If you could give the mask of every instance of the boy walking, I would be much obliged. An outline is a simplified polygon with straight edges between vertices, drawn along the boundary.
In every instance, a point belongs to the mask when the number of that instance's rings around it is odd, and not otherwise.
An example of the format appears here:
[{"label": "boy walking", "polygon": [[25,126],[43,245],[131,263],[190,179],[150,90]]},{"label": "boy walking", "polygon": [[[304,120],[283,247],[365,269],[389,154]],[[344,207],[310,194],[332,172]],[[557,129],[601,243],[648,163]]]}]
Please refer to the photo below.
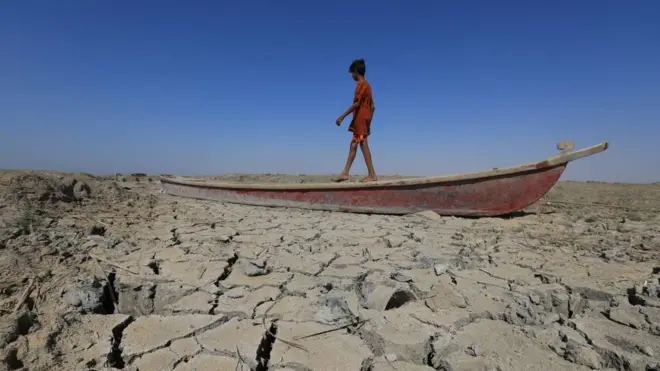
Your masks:
[{"label": "boy walking", "polygon": [[368,143],[368,137],[370,134],[370,126],[375,110],[375,106],[372,95],[372,90],[370,84],[365,80],[366,68],[364,59],[360,59],[352,62],[349,68],[352,77],[357,83],[352,105],[340,116],[336,119],[336,125],[340,126],[343,120],[351,113],[353,113],[353,118],[348,130],[353,133],[348,156],[343,172],[334,180],[338,182],[349,180],[349,172],[357,152],[358,145],[360,146],[368,171],[368,176],[362,179],[361,182],[369,182],[376,181],[377,177],[374,168]]}]

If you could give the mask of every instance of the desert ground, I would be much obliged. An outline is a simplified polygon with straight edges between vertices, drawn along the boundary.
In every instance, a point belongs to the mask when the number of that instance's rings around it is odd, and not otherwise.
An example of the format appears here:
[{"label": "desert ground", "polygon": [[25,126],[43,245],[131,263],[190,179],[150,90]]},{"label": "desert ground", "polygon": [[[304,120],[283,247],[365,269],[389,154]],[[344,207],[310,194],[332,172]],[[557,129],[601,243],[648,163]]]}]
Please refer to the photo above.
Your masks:
[{"label": "desert ground", "polygon": [[[0,370],[255,370],[421,371],[426,370],[660,370],[660,185],[560,182],[542,200],[522,213],[506,217],[471,219],[439,216],[430,212],[404,216],[365,215],[245,206],[172,197],[161,192],[157,179],[147,176],[99,176],[28,171],[3,171],[0,180]],[[319,181],[322,177],[236,174],[216,178],[234,181],[304,182]]]}]

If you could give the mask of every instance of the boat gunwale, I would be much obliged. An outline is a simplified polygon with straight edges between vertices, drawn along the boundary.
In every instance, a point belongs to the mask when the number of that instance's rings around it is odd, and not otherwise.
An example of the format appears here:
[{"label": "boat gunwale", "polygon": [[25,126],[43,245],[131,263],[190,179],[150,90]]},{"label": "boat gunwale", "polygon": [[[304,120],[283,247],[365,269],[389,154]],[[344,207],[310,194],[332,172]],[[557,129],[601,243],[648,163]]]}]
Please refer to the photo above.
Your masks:
[{"label": "boat gunwale", "polygon": [[159,180],[163,183],[193,187],[241,190],[305,191],[322,190],[361,189],[391,187],[403,187],[424,185],[443,184],[485,179],[489,178],[544,170],[567,164],[567,163],[605,151],[609,145],[607,141],[596,145],[573,151],[561,153],[541,161],[519,165],[492,169],[483,171],[424,177],[407,178],[392,180],[381,180],[373,182],[363,183],[344,182],[340,183],[329,182],[325,183],[239,183],[212,181],[199,179],[160,175]]}]

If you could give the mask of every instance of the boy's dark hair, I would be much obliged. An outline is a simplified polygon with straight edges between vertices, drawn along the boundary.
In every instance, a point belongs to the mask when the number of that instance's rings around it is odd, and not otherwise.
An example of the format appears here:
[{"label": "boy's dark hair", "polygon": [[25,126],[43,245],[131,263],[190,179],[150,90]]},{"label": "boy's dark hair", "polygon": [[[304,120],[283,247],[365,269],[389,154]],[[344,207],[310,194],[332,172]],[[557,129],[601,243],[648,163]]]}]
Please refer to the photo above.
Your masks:
[{"label": "boy's dark hair", "polygon": [[366,67],[364,59],[357,59],[352,62],[349,68],[349,72],[352,73],[356,73],[361,76],[365,76],[366,72]]}]

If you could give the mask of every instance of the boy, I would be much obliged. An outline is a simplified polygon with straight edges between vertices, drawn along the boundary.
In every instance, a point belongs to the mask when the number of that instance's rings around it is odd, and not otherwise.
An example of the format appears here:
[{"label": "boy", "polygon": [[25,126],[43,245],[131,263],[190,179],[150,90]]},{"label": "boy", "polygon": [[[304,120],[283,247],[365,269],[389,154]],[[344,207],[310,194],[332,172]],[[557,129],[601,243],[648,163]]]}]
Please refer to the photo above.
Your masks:
[{"label": "boy", "polygon": [[340,116],[336,119],[336,125],[340,126],[343,120],[351,113],[353,113],[353,118],[348,130],[353,133],[348,156],[344,170],[334,181],[338,182],[349,180],[349,172],[357,152],[357,148],[359,143],[368,171],[368,176],[362,179],[361,182],[372,182],[377,180],[368,143],[368,137],[370,134],[370,126],[375,109],[371,86],[365,79],[366,68],[364,59],[360,59],[352,62],[348,70],[357,84],[353,100],[353,104]]}]

